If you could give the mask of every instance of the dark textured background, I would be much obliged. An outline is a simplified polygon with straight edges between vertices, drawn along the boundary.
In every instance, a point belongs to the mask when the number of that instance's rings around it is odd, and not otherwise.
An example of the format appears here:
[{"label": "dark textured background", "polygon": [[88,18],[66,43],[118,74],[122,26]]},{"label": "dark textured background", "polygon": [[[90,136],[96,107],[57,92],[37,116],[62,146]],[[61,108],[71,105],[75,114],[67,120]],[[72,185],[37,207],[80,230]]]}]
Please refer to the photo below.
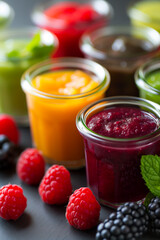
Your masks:
[{"label": "dark textured background", "polygon": [[[45,204],[41,201],[37,191],[37,187],[28,186],[21,182],[16,175],[14,168],[12,171],[4,172],[0,172],[0,186],[10,183],[14,184],[18,184],[22,186],[24,190],[24,193],[28,200],[28,204],[27,208],[22,216],[16,221],[6,221],[0,218],[0,240],[68,240],[91,240],[95,239],[96,228],[89,231],[79,231],[71,227],[67,222],[65,218],[65,206],[50,206]],[[21,27],[33,25],[31,21],[30,16],[32,10],[35,5],[40,0],[5,0],[15,9],[15,17],[11,27]],[[128,0],[109,0],[113,7],[115,12],[114,17],[111,21],[111,25],[122,25],[129,24],[129,20],[126,14],[126,9],[130,1]],[[71,171],[71,176],[74,190],[82,186],[86,186],[85,168],[77,171]],[[31,146],[31,140],[29,128],[21,128],[21,144],[25,147]],[[100,220],[104,220],[108,215],[111,210],[106,207],[102,207],[101,211]],[[160,239],[153,236],[148,235],[140,239],[143,240],[149,240]]]}]

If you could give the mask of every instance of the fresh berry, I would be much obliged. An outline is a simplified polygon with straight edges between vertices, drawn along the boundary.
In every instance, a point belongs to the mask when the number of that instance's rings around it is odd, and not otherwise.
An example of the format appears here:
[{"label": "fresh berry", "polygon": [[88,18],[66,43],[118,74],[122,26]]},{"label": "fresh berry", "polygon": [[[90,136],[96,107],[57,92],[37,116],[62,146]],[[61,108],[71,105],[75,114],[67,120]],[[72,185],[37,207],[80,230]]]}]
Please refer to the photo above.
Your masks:
[{"label": "fresh berry", "polygon": [[119,207],[116,212],[110,214],[108,219],[107,219],[102,223],[99,224],[97,229],[96,238],[98,240],[106,240],[104,239],[111,240],[111,239],[118,240],[127,240],[132,239],[134,240],[140,236],[142,236],[148,229],[149,217],[145,206],[141,204],[133,203],[125,203],[125,204]]},{"label": "fresh berry", "polygon": [[82,230],[86,230],[91,228],[97,225],[98,223],[100,212],[100,206],[95,197],[90,189],[86,187],[81,187],[83,188],[78,189],[70,196],[68,205],[66,209],[66,217],[69,223],[69,224],[78,229]]},{"label": "fresh berry", "polygon": [[70,195],[71,195],[72,191],[72,187],[71,183],[70,174],[68,170],[63,166],[57,165],[52,165],[47,171],[40,184],[39,189],[39,193],[41,198],[45,203],[50,204],[63,204],[67,202]]},{"label": "fresh berry", "polygon": [[41,180],[44,175],[45,171],[45,162],[43,157],[40,152],[36,149],[33,148],[29,148],[22,152],[18,160],[17,165],[17,173],[20,179],[26,183],[30,185],[34,185],[39,184]]},{"label": "fresh berry", "polygon": [[23,189],[20,186],[8,184],[0,188],[0,217],[1,217],[7,220],[15,220],[19,218],[23,213],[27,205],[27,200],[23,193]]},{"label": "fresh berry", "polygon": [[159,234],[160,234],[160,198],[156,197],[154,197],[151,201],[149,205],[148,206],[148,213],[150,218],[151,224],[150,223],[151,229],[151,231],[156,233]]},{"label": "fresh berry", "polygon": [[8,168],[9,167],[13,166],[15,160],[16,154],[16,149],[14,143],[9,140],[5,135],[1,135],[0,133],[0,169]]},{"label": "fresh berry", "polygon": [[14,120],[11,116],[5,114],[1,114],[0,117],[0,134],[3,134],[7,136],[10,140],[11,141],[15,143],[16,144],[20,143],[19,142],[19,133],[18,128]]}]

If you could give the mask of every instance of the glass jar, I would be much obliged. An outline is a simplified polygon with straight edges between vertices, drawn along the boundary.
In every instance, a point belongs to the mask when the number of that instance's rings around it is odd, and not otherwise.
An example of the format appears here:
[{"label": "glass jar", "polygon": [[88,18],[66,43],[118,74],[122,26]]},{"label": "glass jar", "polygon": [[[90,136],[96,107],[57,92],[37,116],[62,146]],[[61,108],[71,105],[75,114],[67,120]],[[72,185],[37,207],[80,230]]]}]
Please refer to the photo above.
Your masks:
[{"label": "glass jar", "polygon": [[[25,96],[21,88],[20,81],[22,75],[24,71],[32,65],[47,58],[48,59],[52,52],[56,49],[58,45],[58,41],[56,37],[48,31],[44,30],[40,30],[36,28],[26,28],[22,29],[12,29],[1,31],[0,42],[0,113],[8,114],[13,116],[19,125],[28,125],[28,119],[26,103]],[[36,39],[31,42],[35,35]]]},{"label": "glass jar", "polygon": [[111,75],[111,79],[112,79],[110,88],[107,92],[107,96],[126,95],[138,96],[138,90],[134,82],[134,74],[137,68],[145,61],[150,58],[159,54],[160,50],[160,37],[159,33],[155,30],[150,28],[146,28],[126,26],[114,26],[102,28],[94,31],[89,31],[83,34],[80,43],[80,47],[86,58],[91,59],[99,63],[108,69]]},{"label": "glass jar", "polygon": [[[91,104],[82,109],[77,116],[76,123],[78,129],[84,140],[85,150],[87,183],[99,201],[103,204],[112,207],[116,207],[128,201],[141,201],[146,195],[148,191],[142,178],[140,168],[141,155],[155,154],[160,155],[160,150],[159,146],[160,142],[160,121],[159,123],[160,115],[160,108],[157,104],[147,100],[135,97],[122,96],[120,97],[114,97],[102,99]],[[152,116],[157,127],[157,130],[143,136],[139,136],[135,138],[128,138],[108,137],[97,133],[88,127],[88,121],[101,111],[113,109],[119,114],[119,108],[123,107],[127,108],[126,115],[131,107],[135,111],[144,111],[147,116]],[[103,118],[97,117],[93,121],[98,127],[101,122],[102,118],[108,119],[111,115],[110,114],[105,118],[104,112],[101,117]],[[123,127],[128,125],[127,119]],[[120,126],[116,123],[117,129]],[[133,131],[132,127],[129,131]]]},{"label": "glass jar", "polygon": [[14,17],[14,13],[15,15],[13,8],[7,3],[3,1],[0,1],[0,29],[3,29],[9,25],[12,21]]},{"label": "glass jar", "polygon": [[139,68],[137,70],[135,74],[135,82],[139,90],[139,93],[140,97],[150,100],[159,104],[160,104],[160,76],[159,78],[160,72],[160,58],[156,58],[149,61],[144,64]]},{"label": "glass jar", "polygon": [[133,1],[129,6],[127,10],[128,15],[131,21],[132,25],[137,26],[142,26],[142,27],[146,26],[151,27],[155,29],[160,32],[160,13],[159,15],[160,9],[160,1],[158,0],[140,0],[138,1]]},{"label": "glass jar", "polygon": [[48,1],[35,7],[32,14],[32,20],[38,27],[49,30],[57,36],[59,41],[59,46],[58,50],[54,56],[55,57],[62,57],[69,56],[82,57],[83,55],[79,48],[79,40],[82,33],[90,28],[96,29],[109,23],[109,21],[113,13],[113,10],[111,6],[107,1],[103,0],[75,0],[67,1],[69,0],[57,1],[53,1],[48,2]]},{"label": "glass jar", "polygon": [[[30,123],[34,145],[41,151],[48,163],[53,164],[53,163],[62,164],[68,168],[73,169],[83,167],[85,164],[83,146],[83,141],[76,128],[75,119],[77,114],[83,106],[97,100],[103,98],[106,90],[109,88],[110,78],[108,71],[98,64],[89,60],[78,58],[57,58],[34,66],[24,73],[21,84],[23,89],[26,94]],[[45,76],[42,74],[58,72],[66,73],[66,71],[75,71],[73,70],[83,71],[98,81],[98,85],[92,89],[82,93],[70,95],[50,94],[46,90],[42,91],[36,89],[32,83],[36,76]],[[57,83],[54,77],[51,83],[50,81],[50,89],[54,89]],[[44,86],[46,89],[46,85],[44,82]]]}]

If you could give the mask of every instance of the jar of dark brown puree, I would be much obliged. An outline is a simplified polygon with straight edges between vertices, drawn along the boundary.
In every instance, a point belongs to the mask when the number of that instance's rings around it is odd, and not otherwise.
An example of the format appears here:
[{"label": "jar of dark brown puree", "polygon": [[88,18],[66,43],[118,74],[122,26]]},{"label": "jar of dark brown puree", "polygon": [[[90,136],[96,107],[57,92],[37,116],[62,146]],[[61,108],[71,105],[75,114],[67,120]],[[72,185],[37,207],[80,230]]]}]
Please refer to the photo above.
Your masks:
[{"label": "jar of dark brown puree", "polygon": [[107,27],[94,31],[86,32],[82,37],[80,43],[80,47],[86,58],[91,59],[99,63],[108,69],[111,75],[111,82],[109,90],[107,92],[107,96],[124,95],[138,96],[138,90],[134,82],[134,74],[136,70],[142,63],[151,58],[157,56],[160,50],[160,37],[159,33],[155,30],[151,28],[143,27],[144,28],[127,26],[123,27]]}]

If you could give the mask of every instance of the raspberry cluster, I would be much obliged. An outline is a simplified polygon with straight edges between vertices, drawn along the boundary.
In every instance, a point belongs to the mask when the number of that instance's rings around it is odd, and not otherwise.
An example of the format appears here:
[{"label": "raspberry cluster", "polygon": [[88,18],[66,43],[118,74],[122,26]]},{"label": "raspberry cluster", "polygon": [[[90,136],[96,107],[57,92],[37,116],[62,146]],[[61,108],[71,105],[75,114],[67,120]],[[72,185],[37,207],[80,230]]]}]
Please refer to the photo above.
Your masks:
[{"label": "raspberry cluster", "polygon": [[[82,187],[76,190],[72,194],[72,185],[69,171],[64,166],[58,165],[53,165],[45,172],[45,161],[41,153],[36,148],[29,148],[22,152],[17,161],[17,174],[20,179],[27,184],[32,185],[40,184],[38,189],[41,200],[47,204],[54,204],[59,205],[68,203],[65,215],[69,224],[77,229],[84,230],[90,229],[98,224],[100,213],[100,206],[92,192],[88,187]],[[98,225],[96,236],[96,240],[124,240],[135,239],[143,235],[148,230],[149,230],[160,235],[160,198],[154,197],[149,204],[147,210],[144,205],[135,203],[126,203],[122,205],[103,222]],[[9,184],[0,188],[0,217],[1,217],[7,220],[16,220],[22,215],[27,205],[27,199],[24,195],[21,186]],[[9,115],[0,115],[0,169],[10,166],[15,156],[15,150],[19,140],[19,133],[15,122]]]}]

